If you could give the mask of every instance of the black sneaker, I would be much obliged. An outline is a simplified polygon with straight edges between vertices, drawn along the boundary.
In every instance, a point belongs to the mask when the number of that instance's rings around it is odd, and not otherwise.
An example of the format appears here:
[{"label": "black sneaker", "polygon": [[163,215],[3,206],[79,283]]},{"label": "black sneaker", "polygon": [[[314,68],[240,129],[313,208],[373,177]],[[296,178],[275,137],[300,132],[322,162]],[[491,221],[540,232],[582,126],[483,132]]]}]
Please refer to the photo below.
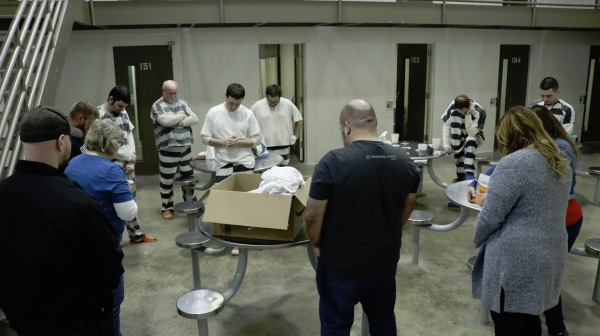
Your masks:
[{"label": "black sneaker", "polygon": [[454,210],[459,210],[460,208],[460,206],[452,202],[449,202],[447,206],[448,206],[449,209]]}]

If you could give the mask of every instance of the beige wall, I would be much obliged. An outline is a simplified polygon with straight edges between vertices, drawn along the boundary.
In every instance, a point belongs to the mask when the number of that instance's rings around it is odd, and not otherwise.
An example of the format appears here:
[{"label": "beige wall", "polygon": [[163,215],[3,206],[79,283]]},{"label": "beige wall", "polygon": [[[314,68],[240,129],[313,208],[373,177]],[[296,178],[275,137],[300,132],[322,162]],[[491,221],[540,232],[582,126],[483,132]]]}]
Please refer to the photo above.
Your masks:
[{"label": "beige wall", "polygon": [[[491,151],[496,109],[490,106],[490,99],[496,96],[500,44],[531,44],[528,102],[538,97],[538,84],[544,76],[555,76],[561,84],[561,97],[572,104],[576,111],[576,133],[580,133],[583,105],[579,103],[579,96],[585,95],[590,45],[600,45],[600,35],[593,32],[577,32],[439,28],[351,28],[345,27],[260,28],[227,28],[81,31],[73,32],[58,90],[56,105],[67,110],[75,100],[86,99],[98,104],[104,101],[109,90],[115,85],[112,46],[162,45],[175,40],[173,49],[174,79],[180,83],[180,96],[190,102],[202,121],[195,129],[198,135],[205,115],[209,108],[224,101],[225,87],[233,81],[245,86],[247,94],[243,104],[249,107],[259,98],[258,44],[306,44],[306,163],[315,163],[329,150],[341,145],[337,121],[339,112],[345,103],[354,98],[362,98],[371,102],[379,118],[379,132],[392,131],[393,113],[385,109],[385,101],[395,100],[396,66],[396,45],[400,43],[427,43],[434,45],[432,73],[431,114],[432,118],[431,133],[435,136],[441,135],[440,115],[455,96],[464,93],[480,102],[489,112],[485,130],[488,139],[481,151]],[[199,152],[204,148],[198,137],[192,151]],[[160,96],[160,87],[155,95]]]}]

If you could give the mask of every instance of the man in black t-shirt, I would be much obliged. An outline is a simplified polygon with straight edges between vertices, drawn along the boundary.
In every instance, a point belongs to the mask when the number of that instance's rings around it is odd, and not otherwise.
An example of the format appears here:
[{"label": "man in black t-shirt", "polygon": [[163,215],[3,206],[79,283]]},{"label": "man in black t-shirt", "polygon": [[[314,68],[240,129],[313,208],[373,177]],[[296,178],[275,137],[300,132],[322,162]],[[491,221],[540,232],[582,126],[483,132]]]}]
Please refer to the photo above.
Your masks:
[{"label": "man in black t-shirt", "polygon": [[353,322],[354,306],[360,302],[369,320],[371,335],[396,335],[396,325],[394,312],[395,298],[395,277],[401,244],[402,228],[408,219],[416,202],[416,194],[420,179],[417,168],[401,149],[378,141],[377,118],[370,104],[363,100],[353,100],[344,107],[340,115],[340,127],[345,148],[333,150],[326,154],[317,165],[313,174],[306,212],[307,231],[316,253],[319,257],[317,271],[317,287],[320,297],[319,311],[321,323],[321,335],[348,334]]}]

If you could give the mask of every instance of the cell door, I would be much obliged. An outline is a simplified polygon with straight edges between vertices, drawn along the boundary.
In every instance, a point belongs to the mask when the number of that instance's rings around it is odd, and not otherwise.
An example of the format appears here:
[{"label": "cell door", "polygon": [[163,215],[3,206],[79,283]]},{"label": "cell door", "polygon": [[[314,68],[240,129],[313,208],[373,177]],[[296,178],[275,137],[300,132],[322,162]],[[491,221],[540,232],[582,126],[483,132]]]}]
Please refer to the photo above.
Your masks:
[{"label": "cell door", "polygon": [[[497,110],[495,124],[496,126],[506,110],[514,106],[521,105],[526,106],[528,103],[526,99],[528,84],[528,73],[530,45],[500,45],[500,55],[498,81],[498,89],[496,101]],[[497,149],[494,136],[494,148]]]},{"label": "cell door", "polygon": [[397,63],[396,106],[394,114],[394,132],[399,134],[399,140],[426,142],[430,139],[428,134],[429,126],[429,75],[431,47],[427,44],[398,44],[397,53]]},{"label": "cell door", "polygon": [[528,102],[526,100],[528,77],[528,70],[530,47],[529,45],[501,45],[500,50],[500,56],[498,82],[497,104],[496,125],[504,112],[514,106],[521,105],[527,106]]},{"label": "cell door", "polygon": [[162,84],[165,80],[173,79],[171,45],[153,46],[113,47],[116,84],[122,84],[128,86],[131,96],[131,103],[126,109],[134,126],[134,134],[137,156],[136,173],[140,175],[147,175],[158,174],[159,170],[158,152],[155,146],[155,139],[151,117],[151,106],[162,94],[161,90]]},{"label": "cell door", "polygon": [[588,80],[586,93],[585,106],[583,114],[583,122],[581,142],[595,142],[600,141],[600,132],[597,131],[600,124],[600,46],[591,46],[588,76]]}]

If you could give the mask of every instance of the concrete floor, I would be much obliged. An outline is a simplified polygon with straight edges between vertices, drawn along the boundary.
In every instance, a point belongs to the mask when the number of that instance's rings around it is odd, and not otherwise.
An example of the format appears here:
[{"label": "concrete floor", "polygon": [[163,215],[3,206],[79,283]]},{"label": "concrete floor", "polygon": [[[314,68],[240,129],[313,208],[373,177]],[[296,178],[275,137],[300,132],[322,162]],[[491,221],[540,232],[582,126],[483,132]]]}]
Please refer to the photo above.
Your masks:
[{"label": "concrete floor", "polygon": [[[477,214],[473,212],[462,226],[453,231],[442,233],[422,230],[420,261],[418,265],[411,264],[412,229],[409,224],[405,227],[400,260],[398,264],[396,314],[399,335],[493,335],[493,324],[479,324],[479,301],[472,299],[470,274],[466,261],[478,252],[471,240]],[[175,246],[175,237],[187,230],[186,218],[180,214],[170,221],[163,220],[160,214],[160,201],[158,189],[158,176],[138,177],[138,202],[142,228],[160,239],[156,243],[136,245],[124,241],[126,294],[121,313],[122,333],[127,336],[161,336],[198,335],[196,321],[178,316],[175,304],[178,298],[193,288],[190,251]],[[308,260],[305,246],[278,250],[249,251],[249,261],[245,279],[239,291],[219,314],[208,319],[209,335],[248,336],[274,335],[297,336],[319,335],[318,298],[314,280],[315,274]],[[563,306],[567,325],[573,336],[598,335],[600,328],[600,304],[591,300],[598,259],[569,255],[563,290]],[[582,247],[585,239],[600,238],[600,208],[592,204],[597,179],[578,177],[577,198],[583,207],[584,223],[575,247]],[[201,255],[202,287],[224,291],[234,275],[238,258],[233,256],[214,257]],[[449,210],[443,189],[433,183],[426,172],[424,178],[425,196],[418,199],[417,209],[429,211],[434,214],[434,224],[447,224],[457,218],[459,212]],[[450,181],[454,176],[453,161],[449,156],[434,162],[436,174],[444,181]],[[580,170],[593,166],[600,166],[600,153],[583,155],[580,161]],[[352,335],[360,335],[361,311],[357,306]],[[0,324],[0,335],[14,335],[5,322]],[[297,167],[306,175],[312,173],[312,168],[298,163]],[[181,201],[181,192],[177,189],[175,201]]]}]

